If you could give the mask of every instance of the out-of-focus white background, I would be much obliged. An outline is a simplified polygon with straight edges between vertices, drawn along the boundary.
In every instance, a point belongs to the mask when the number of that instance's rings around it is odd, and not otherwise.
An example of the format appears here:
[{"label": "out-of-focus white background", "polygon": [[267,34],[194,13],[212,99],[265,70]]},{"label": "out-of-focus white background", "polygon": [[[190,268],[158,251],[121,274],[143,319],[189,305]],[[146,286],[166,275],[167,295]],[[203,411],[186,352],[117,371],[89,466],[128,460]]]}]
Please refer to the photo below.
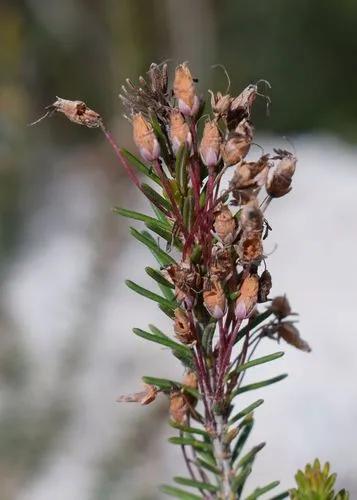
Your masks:
[{"label": "out-of-focus white background", "polygon": [[[265,15],[273,28],[273,13],[286,20],[282,4],[271,11],[255,10],[256,18],[243,4],[227,1],[219,14],[213,2],[168,2],[163,6],[157,2],[115,5],[108,0],[100,7],[92,3],[66,1],[52,5],[36,0],[0,7],[2,73],[0,82],[1,268],[0,332],[0,500],[152,500],[161,498],[156,487],[182,468],[179,451],[168,444],[167,403],[163,397],[148,407],[116,404],[116,396],[139,389],[141,375],[180,377],[183,369],[171,359],[169,353],[134,336],[130,329],[153,323],[170,331],[170,327],[154,303],[140,299],[123,284],[126,277],[149,286],[144,267],[152,262],[151,255],[128,236],[128,222],[110,212],[115,204],[138,210],[148,208],[116,164],[112,154],[97,131],[78,129],[58,116],[34,128],[25,128],[58,93],[64,97],[83,98],[106,113],[119,142],[131,147],[130,126],[120,118],[122,112],[116,95],[125,76],[139,74],[153,60],[189,60],[199,76],[204,75],[198,87],[226,85],[221,74],[213,79],[209,65],[224,61],[232,77],[232,94],[250,81],[265,76],[273,82],[273,102],[270,119],[265,117],[264,103],[258,103],[257,127],[275,134],[258,134],[256,141],[268,152],[274,147],[290,148],[283,129],[295,147],[299,162],[291,194],[271,204],[267,214],[273,230],[265,244],[275,294],[287,293],[294,310],[299,312],[299,330],[314,350],[308,355],[286,346],[286,356],[270,365],[251,370],[250,380],[258,380],[288,371],[288,380],[240,398],[242,407],[261,396],[266,403],[256,411],[256,425],[250,443],[268,442],[257,461],[250,487],[281,479],[283,489],[292,485],[295,471],[317,456],[330,462],[339,476],[338,482],[356,496],[357,442],[355,424],[357,415],[355,311],[357,273],[355,264],[357,191],[357,150],[352,141],[356,128],[347,109],[337,105],[328,95],[341,96],[332,81],[315,94],[319,106],[311,107],[309,87],[331,60],[318,58],[309,79],[300,74],[296,88],[285,73],[290,67],[289,53],[296,56],[296,48],[290,37],[290,52],[279,46],[279,52],[246,41],[247,29],[240,14],[251,22],[249,36],[257,38]],[[301,72],[312,70],[303,55],[322,47],[307,34],[297,59]],[[276,345],[267,341],[259,353],[275,352]],[[236,46],[237,58],[232,47],[235,37],[244,42],[244,52]],[[309,9],[296,12],[302,22],[310,16]]]}]

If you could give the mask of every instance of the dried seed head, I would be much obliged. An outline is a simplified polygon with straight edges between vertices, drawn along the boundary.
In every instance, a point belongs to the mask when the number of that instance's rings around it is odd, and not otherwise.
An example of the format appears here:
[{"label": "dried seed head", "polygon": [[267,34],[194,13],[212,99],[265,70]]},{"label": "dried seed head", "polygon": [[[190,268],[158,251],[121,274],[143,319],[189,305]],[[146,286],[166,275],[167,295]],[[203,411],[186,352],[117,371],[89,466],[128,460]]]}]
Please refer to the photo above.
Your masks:
[{"label": "dried seed head", "polygon": [[191,73],[189,69],[185,63],[176,68],[174,81],[173,86],[174,94],[178,102],[178,106],[181,112],[186,116],[192,116],[196,115],[199,109],[199,100],[197,96],[195,91],[195,87]]},{"label": "dried seed head", "polygon": [[177,338],[184,344],[192,344],[195,340],[194,332],[192,331],[190,323],[187,314],[181,308],[176,308],[175,310],[174,331]]},{"label": "dried seed head", "polygon": [[288,299],[284,296],[279,296],[274,298],[271,304],[270,308],[271,310],[276,316],[279,320],[283,319],[291,314],[291,308]]},{"label": "dried seed head", "polygon": [[240,215],[239,222],[241,227],[246,233],[250,233],[255,232],[261,233],[263,229],[263,225],[264,219],[263,215],[260,209],[257,205],[256,201],[246,204],[242,209]]},{"label": "dried seed head", "polygon": [[57,100],[51,105],[46,108],[49,114],[54,112],[58,112],[62,113],[71,121],[77,124],[85,126],[89,128],[95,128],[99,127],[103,125],[100,115],[88,107],[84,102],[76,100],[77,101],[73,101],[57,97]]},{"label": "dried seed head", "polygon": [[212,262],[210,268],[210,272],[211,276],[215,276],[222,282],[228,279],[231,275],[233,271],[233,260],[230,252],[228,248],[222,248],[218,245],[214,245],[212,249]]},{"label": "dried seed head", "polygon": [[204,304],[206,308],[210,315],[216,319],[219,319],[223,317],[226,311],[227,303],[226,297],[224,291],[220,282],[216,277],[212,277],[211,280],[207,281],[205,287],[203,294],[203,298]]},{"label": "dried seed head", "polygon": [[263,246],[260,233],[255,232],[251,233],[243,232],[239,240],[239,243],[237,247],[237,252],[241,263],[259,263],[263,257]]},{"label": "dried seed head", "polygon": [[144,384],[144,391],[139,392],[127,395],[123,395],[118,398],[116,402],[136,402],[141,404],[146,405],[154,401],[156,398],[158,391],[156,387],[150,384]]},{"label": "dried seed head", "polygon": [[289,344],[292,345],[298,349],[307,352],[311,352],[311,349],[309,345],[306,341],[302,339],[297,328],[293,324],[289,322],[280,323],[277,327],[277,332],[279,336]]},{"label": "dried seed head", "polygon": [[148,73],[152,92],[158,95],[162,94],[165,95],[167,94],[168,84],[168,74],[167,63],[160,66],[154,63],[153,62],[150,66]]},{"label": "dried seed head", "polygon": [[151,162],[159,158],[160,152],[160,148],[159,143],[156,137],[152,126],[150,122],[144,117],[142,113],[137,113],[132,116],[133,131],[133,135],[134,141],[139,150],[142,157],[145,161]]},{"label": "dried seed head", "polygon": [[257,188],[263,186],[265,182],[269,167],[269,155],[264,155],[256,162],[246,162],[244,161],[236,166],[235,171],[232,178],[230,182],[230,186],[232,190],[237,189]]},{"label": "dried seed head", "polygon": [[184,376],[182,383],[184,385],[193,389],[197,389],[198,385],[198,381],[196,373],[192,371],[187,371]]},{"label": "dried seed head", "polygon": [[189,405],[187,400],[184,394],[180,391],[175,391],[170,394],[170,406],[169,410],[170,414],[172,420],[180,424],[184,424],[187,422],[189,411]]},{"label": "dried seed head", "polygon": [[247,318],[253,311],[256,305],[258,297],[259,283],[259,279],[257,275],[249,275],[244,279],[240,289],[240,294],[236,301],[235,310],[235,314],[236,318],[241,320]]},{"label": "dried seed head", "polygon": [[189,127],[180,111],[176,109],[172,109],[170,115],[170,120],[169,133],[174,153],[177,153],[178,150],[184,143],[190,150],[192,145],[192,136]]},{"label": "dried seed head", "polygon": [[221,135],[218,127],[216,121],[210,120],[205,123],[205,125],[202,138],[199,150],[202,161],[207,168],[212,168],[216,166],[220,158]]},{"label": "dried seed head", "polygon": [[224,161],[227,166],[230,166],[236,164],[246,157],[249,151],[253,138],[253,128],[248,120],[244,119],[238,125],[235,130],[230,132],[226,141],[222,147],[222,156]]},{"label": "dried seed head", "polygon": [[178,302],[184,304],[189,309],[193,306],[195,299],[196,292],[201,288],[201,277],[190,265],[183,262],[181,263],[168,266],[165,270],[169,277],[175,285],[175,295]]},{"label": "dried seed head", "polygon": [[281,159],[276,166],[270,169],[267,177],[266,184],[266,189],[268,194],[272,197],[281,197],[287,194],[291,190],[291,186],[292,178],[294,174],[297,162],[297,158],[289,152],[285,151],[278,150],[279,154],[277,158]]},{"label": "dried seed head", "polygon": [[216,119],[220,117],[224,117],[227,113],[229,109],[232,98],[228,94],[223,96],[221,92],[217,92],[217,94],[214,94],[210,89],[209,92],[211,95],[211,106],[212,110],[215,115]]},{"label": "dried seed head", "polygon": [[259,303],[266,302],[272,286],[272,282],[271,275],[268,270],[264,270],[260,277],[259,282],[258,301]]},{"label": "dried seed head", "polygon": [[214,229],[217,235],[224,244],[232,244],[236,236],[236,221],[227,205],[221,205],[215,213]]},{"label": "dried seed head", "polygon": [[258,90],[257,85],[250,84],[235,98],[231,102],[230,110],[233,111],[243,110],[246,116],[250,117],[252,107],[257,95]]}]

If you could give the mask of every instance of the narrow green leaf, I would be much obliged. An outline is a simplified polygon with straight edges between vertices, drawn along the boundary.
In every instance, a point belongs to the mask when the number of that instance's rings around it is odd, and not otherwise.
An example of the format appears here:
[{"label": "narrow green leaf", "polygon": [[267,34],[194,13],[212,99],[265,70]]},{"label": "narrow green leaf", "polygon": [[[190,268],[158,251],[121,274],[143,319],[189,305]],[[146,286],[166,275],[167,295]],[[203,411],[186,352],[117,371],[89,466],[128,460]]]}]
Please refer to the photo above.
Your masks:
[{"label": "narrow green leaf", "polygon": [[230,372],[227,377],[229,379],[232,375],[246,370],[252,367],[272,361],[281,357],[286,353],[282,351],[275,353],[258,358],[255,359],[247,362],[239,366]]},{"label": "narrow green leaf", "polygon": [[160,303],[159,308],[165,314],[172,320],[176,319],[175,318],[174,310],[170,307],[168,307]]},{"label": "narrow green leaf", "polygon": [[252,462],[259,451],[265,447],[266,443],[260,443],[260,444],[254,447],[245,455],[240,459],[237,465],[237,469],[239,467],[244,467],[252,463]]},{"label": "narrow green leaf", "polygon": [[201,435],[206,437],[210,437],[209,436],[206,430],[197,428],[191,427],[186,426],[174,421],[170,421],[169,423],[173,428],[181,430],[181,431],[186,432],[192,434],[196,434]]},{"label": "narrow green leaf", "polygon": [[210,353],[212,349],[212,340],[215,332],[216,326],[216,321],[210,321],[206,326],[204,329],[201,342],[204,349],[206,353]]},{"label": "narrow green leaf", "polygon": [[187,192],[188,182],[187,169],[188,151],[187,146],[184,144],[180,146],[180,147],[176,154],[175,171],[175,175],[177,183],[181,193],[185,196]]},{"label": "narrow green leaf", "polygon": [[286,492],[283,492],[271,498],[270,500],[282,500],[286,498],[290,495],[289,491],[284,491]]},{"label": "narrow green leaf", "polygon": [[185,227],[190,231],[192,227],[194,218],[194,200],[192,195],[189,195],[184,198],[183,209],[183,219]]},{"label": "narrow green leaf", "polygon": [[154,218],[145,214],[138,212],[119,207],[114,207],[113,210],[114,213],[122,216],[128,218],[144,222],[155,222],[160,223],[163,227],[167,228],[171,226],[167,225],[166,225]]},{"label": "narrow green leaf", "polygon": [[143,192],[150,201],[156,206],[161,208],[161,207],[168,212],[172,211],[171,210],[171,205],[169,201],[158,193],[152,187],[147,184],[143,183],[141,186]]},{"label": "narrow green leaf", "polygon": [[193,480],[188,478],[186,478],[179,476],[177,476],[173,478],[175,482],[182,485],[197,488],[201,490],[206,490],[212,492],[216,492],[218,491],[218,487],[209,483],[198,481]]},{"label": "narrow green leaf", "polygon": [[171,224],[168,220],[163,212],[153,204],[151,204],[151,206],[158,220],[165,225],[166,225],[170,227],[171,225]]},{"label": "narrow green leaf", "polygon": [[265,311],[252,320],[244,327],[240,330],[236,340],[235,343],[236,343],[242,338],[249,332],[258,326],[269,317],[272,313],[272,311],[268,309],[269,310]]},{"label": "narrow green leaf", "polygon": [[207,462],[201,458],[199,456],[197,459],[197,463],[203,468],[211,472],[216,475],[220,475],[221,473],[220,469],[212,464]]},{"label": "narrow green leaf", "polygon": [[149,328],[152,333],[156,335],[163,336],[161,337],[170,338],[165,334],[158,328],[155,325],[149,324]]},{"label": "narrow green leaf", "polygon": [[181,489],[167,485],[163,485],[159,488],[162,492],[171,496],[177,498],[184,500],[202,500],[202,497],[193,494],[185,491]]},{"label": "narrow green leaf", "polygon": [[284,379],[289,375],[287,374],[283,374],[276,377],[259,382],[250,384],[243,386],[235,391],[231,394],[232,399],[239,394],[241,394],[245,392],[258,389],[275,383],[280,381]]},{"label": "narrow green leaf", "polygon": [[251,413],[254,410],[264,403],[264,399],[259,399],[238,413],[229,420],[228,424],[231,425],[238,421],[240,419]]},{"label": "narrow green leaf", "polygon": [[231,462],[233,464],[240,454],[252,430],[254,424],[254,420],[252,416],[248,416],[242,423],[241,425],[241,429],[236,442],[234,446],[232,451]]},{"label": "narrow green leaf", "polygon": [[246,500],[255,500],[262,495],[275,488],[280,484],[280,481],[274,481],[263,487],[260,487],[256,489],[253,493],[246,498]]},{"label": "narrow green leaf", "polygon": [[138,328],[133,328],[133,333],[140,337],[155,343],[162,345],[180,353],[187,358],[192,359],[192,354],[189,348],[170,339],[170,338],[157,335],[147,332]]},{"label": "narrow green leaf", "polygon": [[141,378],[145,383],[157,386],[164,391],[169,390],[177,390],[182,389],[185,393],[189,394],[198,399],[201,397],[198,391],[179,382],[168,379],[164,379],[155,377],[145,376]]},{"label": "narrow green leaf", "polygon": [[122,148],[121,150],[124,155],[136,169],[148,177],[159,185],[161,185],[159,177],[153,172],[151,168],[147,166],[140,160],[130,152],[127,150]]},{"label": "narrow green leaf", "polygon": [[138,231],[134,228],[130,228],[131,234],[139,241],[149,248],[161,265],[166,266],[175,263],[175,260],[168,254],[161,249],[157,243],[152,237],[152,236],[147,233]]},{"label": "narrow green leaf", "polygon": [[247,479],[252,471],[252,466],[248,466],[244,469],[235,477],[234,478],[232,482],[232,491],[236,492],[237,494],[237,498],[240,498],[241,493],[243,489],[245,483]]},{"label": "narrow green leaf", "polygon": [[126,280],[125,283],[128,287],[137,293],[166,307],[173,310],[176,306],[176,304],[151,291],[144,288],[134,282],[130,280]]},{"label": "narrow green leaf", "polygon": [[158,283],[162,285],[171,289],[175,288],[173,284],[166,279],[160,272],[150,267],[146,267],[145,270],[148,275]]},{"label": "narrow green leaf", "polygon": [[183,246],[182,242],[178,238],[173,236],[173,228],[165,226],[157,220],[153,219],[154,220],[145,223],[146,227],[157,234],[171,245],[173,244],[177,249],[182,250]]},{"label": "narrow green leaf", "polygon": [[188,437],[175,437],[177,436],[169,438],[169,442],[173,444],[184,446],[191,446],[196,449],[206,451],[212,451],[212,446],[211,444]]}]

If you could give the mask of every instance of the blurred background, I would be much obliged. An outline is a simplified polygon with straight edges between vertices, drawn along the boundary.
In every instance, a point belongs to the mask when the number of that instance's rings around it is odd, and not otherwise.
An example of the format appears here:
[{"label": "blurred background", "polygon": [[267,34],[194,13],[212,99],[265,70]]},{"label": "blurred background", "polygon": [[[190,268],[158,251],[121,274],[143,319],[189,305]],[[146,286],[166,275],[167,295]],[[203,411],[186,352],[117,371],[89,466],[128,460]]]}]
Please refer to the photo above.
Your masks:
[{"label": "blurred background", "polygon": [[[268,368],[255,368],[254,380],[288,371],[290,375],[286,381],[246,398],[241,405],[263,396],[267,402],[257,412],[253,445],[263,440],[268,444],[257,461],[251,488],[279,478],[283,487],[291,487],[296,469],[317,456],[323,461],[328,459],[339,475],[339,484],[348,487],[354,499],[357,493],[356,420],[357,416],[355,299],[357,274],[355,265],[357,190],[357,71],[356,2],[352,0],[272,0],[268,1],[212,0],[60,0],[0,0],[0,252],[1,291],[0,304],[0,500],[154,500],[161,497],[156,488],[182,467],[178,451],[168,446],[167,403],[164,398],[147,408],[114,403],[117,395],[138,390],[141,375],[180,377],[183,369],[172,364],[168,353],[133,336],[131,329],[152,323],[169,328],[153,304],[139,300],[122,282],[129,277],[145,285],[147,281],[142,268],[151,263],[151,256],[128,237],[128,223],[111,213],[115,204],[133,209],[145,208],[99,132],[72,125],[59,115],[33,127],[28,127],[56,97],[82,99],[104,116],[121,145],[132,147],[130,126],[123,118],[118,93],[125,78],[143,76],[151,62],[170,61],[172,66],[187,59],[201,89],[225,90],[228,83],[222,70],[211,66],[222,63],[230,73],[232,95],[262,77],[272,84],[270,116],[262,99],[257,101],[254,119],[258,132],[257,140],[267,151],[273,147],[295,148],[300,161],[291,195],[270,205],[269,220],[273,228],[265,249],[274,284],[274,294],[287,292],[294,309],[300,313],[300,331],[314,349],[310,356],[287,348],[286,356]],[[267,344],[260,353],[275,351],[277,346]]]}]

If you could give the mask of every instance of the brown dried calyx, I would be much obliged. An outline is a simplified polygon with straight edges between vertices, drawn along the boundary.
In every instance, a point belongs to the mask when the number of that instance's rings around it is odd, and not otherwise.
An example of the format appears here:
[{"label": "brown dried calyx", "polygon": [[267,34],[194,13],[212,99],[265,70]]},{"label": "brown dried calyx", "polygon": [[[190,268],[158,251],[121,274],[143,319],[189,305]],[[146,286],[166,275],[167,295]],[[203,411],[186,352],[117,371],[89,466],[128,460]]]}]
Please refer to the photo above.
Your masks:
[{"label": "brown dried calyx", "polygon": [[285,318],[290,315],[291,315],[292,311],[290,305],[290,304],[286,296],[278,296],[273,299],[271,305],[270,304],[270,309],[276,317],[280,320],[284,319]]},{"label": "brown dried calyx", "polygon": [[264,217],[255,200],[253,200],[242,207],[239,221],[241,232],[240,238],[237,247],[238,256],[242,263],[251,263],[255,262],[257,263],[262,259],[263,253],[262,237]]},{"label": "brown dried calyx", "polygon": [[52,115],[57,112],[64,114],[69,120],[77,124],[87,126],[85,127],[92,128],[103,127],[102,117],[96,112],[88,107],[83,101],[63,99],[57,96],[56,101],[45,108],[47,113],[39,119],[32,123],[31,125],[35,125],[47,117]]},{"label": "brown dried calyx", "polygon": [[165,268],[165,273],[175,286],[175,295],[178,302],[185,305],[188,309],[192,308],[195,301],[197,291],[201,288],[201,278],[199,274],[189,263],[182,262],[179,264],[172,264]]},{"label": "brown dried calyx", "polygon": [[186,116],[192,116],[196,115],[199,109],[200,104],[198,96],[196,94],[194,82],[190,71],[186,63],[180,65],[176,68],[173,86],[173,91],[178,103],[178,107],[181,112]]},{"label": "brown dried calyx", "polygon": [[211,262],[210,271],[211,276],[216,276],[222,283],[229,279],[232,274],[234,265],[233,258],[230,249],[226,247],[224,248],[218,245],[214,245],[212,249],[212,258]]},{"label": "brown dried calyx", "polygon": [[151,162],[159,158],[160,152],[160,146],[155,134],[152,126],[150,122],[144,117],[142,113],[136,113],[132,116],[133,132],[133,138],[136,145],[142,157],[146,161]]},{"label": "brown dried calyx", "polygon": [[154,401],[156,398],[158,391],[156,387],[150,384],[144,384],[144,390],[140,392],[119,396],[116,402],[136,402],[141,404],[146,405]]},{"label": "brown dried calyx", "polygon": [[232,213],[227,205],[219,205],[214,213],[215,218],[214,223],[214,229],[221,242],[228,245],[232,244],[236,237],[236,220]]},{"label": "brown dried calyx", "polygon": [[302,351],[307,352],[311,352],[311,349],[309,345],[306,341],[302,339],[298,330],[293,323],[289,322],[283,322],[278,325],[276,330],[279,338],[283,338],[284,341]]},{"label": "brown dried calyx", "polygon": [[170,118],[169,133],[172,146],[174,153],[176,153],[182,145],[186,145],[190,151],[192,144],[192,136],[189,127],[182,114],[178,109],[172,109],[170,113]]},{"label": "brown dried calyx", "polygon": [[247,162],[243,161],[236,166],[233,176],[230,182],[230,187],[233,197],[240,206],[252,200],[257,196],[261,187],[265,184],[269,169],[269,155],[264,155],[256,162]]},{"label": "brown dried calyx", "polygon": [[202,138],[199,150],[202,161],[206,167],[211,168],[216,166],[220,159],[221,135],[218,127],[216,121],[212,120],[208,120],[205,124]]},{"label": "brown dried calyx", "polygon": [[[184,389],[171,392],[170,397],[170,406],[169,410],[170,414],[172,420],[180,424],[184,424],[186,423],[191,409],[196,405],[197,401],[195,397],[190,394],[185,393]],[[197,389],[198,385],[197,377],[195,373],[189,370],[185,375],[182,382],[183,385],[192,389]]]},{"label": "brown dried calyx", "polygon": [[241,286],[240,290],[240,294],[236,300],[235,311],[235,315],[237,319],[242,320],[250,316],[254,309],[257,303],[258,298],[259,284],[259,279],[257,275],[251,274],[244,279]]},{"label": "brown dried calyx", "polygon": [[259,279],[258,301],[260,303],[266,302],[272,286],[272,280],[271,275],[268,270],[264,270]]},{"label": "brown dried calyx", "polygon": [[185,311],[179,308],[175,309],[174,331],[176,336],[183,344],[190,345],[196,340],[195,333],[192,329],[189,319]]},{"label": "brown dried calyx", "polygon": [[220,92],[217,92],[215,95],[210,89],[209,92],[211,95],[211,108],[216,120],[220,118],[226,118],[232,99],[229,94],[224,95]]},{"label": "brown dried calyx", "polygon": [[270,169],[266,181],[266,190],[269,195],[276,198],[284,196],[292,189],[291,186],[292,178],[296,169],[297,158],[288,151],[280,150],[274,150],[278,155],[274,158],[279,160],[278,164]]},{"label": "brown dried calyx", "polygon": [[236,164],[246,157],[249,151],[253,138],[253,128],[251,124],[248,119],[244,118],[237,126],[235,129],[229,132],[226,140],[221,149],[222,157],[227,167]]},{"label": "brown dried calyx", "polygon": [[212,276],[211,279],[207,279],[205,283],[203,294],[203,299],[204,305],[207,310],[212,317],[216,319],[219,319],[223,317],[226,311],[227,305],[227,301],[222,285],[217,276]]}]

